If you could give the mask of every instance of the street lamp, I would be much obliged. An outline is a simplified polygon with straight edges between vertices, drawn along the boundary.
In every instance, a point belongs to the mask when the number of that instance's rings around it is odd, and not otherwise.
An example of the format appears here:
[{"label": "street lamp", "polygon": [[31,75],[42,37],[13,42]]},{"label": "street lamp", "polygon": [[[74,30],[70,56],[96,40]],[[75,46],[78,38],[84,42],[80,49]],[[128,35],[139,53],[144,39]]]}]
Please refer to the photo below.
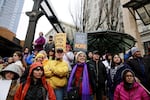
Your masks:
[{"label": "street lamp", "polygon": [[[40,3],[40,7],[44,14],[50,22],[53,27],[56,31],[56,32],[60,33],[61,30],[64,34],[64,31],[59,22],[57,16],[56,18],[56,13],[55,15],[54,11],[52,7],[52,5],[50,1],[51,0],[42,0],[41,5]],[[55,26],[58,25],[58,27]],[[59,28],[59,29],[58,30],[58,28]]]},{"label": "street lamp", "polygon": [[130,1],[124,4],[123,7],[128,8],[130,12],[136,20],[136,17],[133,11],[133,10],[136,11],[139,16],[141,20],[144,24],[145,25],[146,25],[150,24],[150,0],[130,0]]}]

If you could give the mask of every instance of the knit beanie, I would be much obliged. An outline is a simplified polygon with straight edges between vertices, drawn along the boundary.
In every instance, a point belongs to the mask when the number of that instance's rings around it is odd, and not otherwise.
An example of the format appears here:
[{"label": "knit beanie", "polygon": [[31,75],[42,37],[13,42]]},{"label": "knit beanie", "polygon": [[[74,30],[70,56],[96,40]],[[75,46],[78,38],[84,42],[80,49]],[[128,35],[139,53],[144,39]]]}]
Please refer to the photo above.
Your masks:
[{"label": "knit beanie", "polygon": [[84,54],[86,57],[86,53],[82,51],[81,51],[77,52],[77,53],[75,57],[75,61],[77,62],[77,59],[80,54]]},{"label": "knit beanie", "polygon": [[123,83],[124,81],[124,87],[127,91],[131,89],[133,87],[133,83],[128,83],[126,80],[126,76],[124,76],[128,73],[126,72],[131,72],[134,78],[135,76],[134,72],[130,69],[126,69],[122,72],[121,76],[122,76]]},{"label": "knit beanie", "polygon": [[121,74],[122,79],[124,80],[125,78],[125,76],[127,72],[131,72],[135,78],[135,74],[131,69],[127,68],[128,69],[124,69]]},{"label": "knit beanie", "polygon": [[38,53],[35,58],[37,61],[37,58],[41,58],[40,57],[44,58],[44,55],[42,53]]},{"label": "knit beanie", "polygon": [[131,53],[133,56],[135,52],[140,51],[137,47],[132,47],[131,49]]}]

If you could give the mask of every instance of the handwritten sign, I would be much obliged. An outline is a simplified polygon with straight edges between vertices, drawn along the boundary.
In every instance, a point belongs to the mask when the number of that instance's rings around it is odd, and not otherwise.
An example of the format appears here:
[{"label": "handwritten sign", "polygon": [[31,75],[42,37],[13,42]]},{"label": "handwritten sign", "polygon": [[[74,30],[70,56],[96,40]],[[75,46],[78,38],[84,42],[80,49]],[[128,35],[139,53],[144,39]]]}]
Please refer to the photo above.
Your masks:
[{"label": "handwritten sign", "polygon": [[74,39],[74,50],[79,51],[85,51],[86,53],[87,49],[87,34],[85,33],[76,33]]},{"label": "handwritten sign", "polygon": [[11,85],[12,80],[0,80],[0,100],[6,100],[7,98],[8,93]]},{"label": "handwritten sign", "polygon": [[54,37],[55,41],[55,49],[60,48],[62,48],[65,52],[66,50],[66,33],[58,33],[56,34],[55,35],[55,39]]}]

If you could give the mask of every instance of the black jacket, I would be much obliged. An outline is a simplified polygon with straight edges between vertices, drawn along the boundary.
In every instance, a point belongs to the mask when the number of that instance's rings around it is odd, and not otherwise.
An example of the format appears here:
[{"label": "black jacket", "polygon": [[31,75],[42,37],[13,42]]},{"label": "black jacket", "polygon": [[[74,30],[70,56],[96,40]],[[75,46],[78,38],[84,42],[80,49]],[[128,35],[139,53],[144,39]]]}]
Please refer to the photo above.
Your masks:
[{"label": "black jacket", "polygon": [[[88,63],[89,68],[92,68],[94,70],[93,73],[94,71],[93,75],[95,80],[98,84],[99,86],[103,86],[103,84],[105,88],[105,83],[107,76],[106,68],[105,68],[104,64],[100,61],[98,62],[98,72],[97,70],[96,66],[96,62],[94,60],[90,60]],[[99,73],[97,75],[97,72]]]},{"label": "black jacket", "polygon": [[39,80],[35,83],[36,82],[32,81],[30,86],[25,97],[25,100],[46,100],[46,93],[47,95],[46,90],[42,84],[42,82],[43,81]]},{"label": "black jacket", "polygon": [[[146,60],[144,57],[144,60],[141,56],[141,58],[135,58],[128,61],[127,62],[127,63],[131,68],[135,74],[135,75],[147,89],[150,90],[150,88],[148,88],[148,83],[147,85],[148,81],[149,74],[148,74],[150,71],[149,65],[150,67],[149,63],[150,61],[148,61],[148,57]],[[141,71],[139,60],[141,61],[144,66],[145,71],[143,76],[142,71],[142,69]]]}]

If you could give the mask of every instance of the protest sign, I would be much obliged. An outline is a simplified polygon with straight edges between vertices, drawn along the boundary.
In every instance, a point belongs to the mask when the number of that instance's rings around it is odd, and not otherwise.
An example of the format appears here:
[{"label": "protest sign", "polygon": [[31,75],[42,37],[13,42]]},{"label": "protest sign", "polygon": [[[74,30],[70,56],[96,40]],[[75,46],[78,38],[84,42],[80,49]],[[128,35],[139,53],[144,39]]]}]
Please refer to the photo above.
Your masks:
[{"label": "protest sign", "polygon": [[86,53],[87,49],[87,34],[85,33],[76,33],[74,39],[74,50],[77,51],[85,51]]},{"label": "protest sign", "polygon": [[66,50],[66,33],[58,33],[56,34],[55,35],[55,39],[54,37],[55,41],[55,49],[60,48],[62,48],[65,52]]},{"label": "protest sign", "polygon": [[12,80],[0,80],[0,100],[6,100],[7,98],[8,93],[11,85]]}]

